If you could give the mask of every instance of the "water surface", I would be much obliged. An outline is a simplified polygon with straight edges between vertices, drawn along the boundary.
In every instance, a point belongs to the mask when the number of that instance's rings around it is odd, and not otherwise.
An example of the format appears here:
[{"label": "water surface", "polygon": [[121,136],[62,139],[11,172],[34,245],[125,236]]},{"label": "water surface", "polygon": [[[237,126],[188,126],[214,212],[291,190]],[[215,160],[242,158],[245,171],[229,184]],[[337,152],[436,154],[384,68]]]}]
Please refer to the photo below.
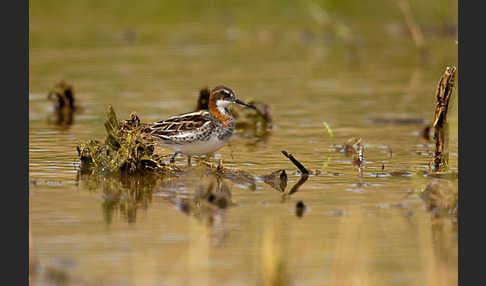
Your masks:
[{"label": "water surface", "polygon": [[[261,34],[228,29],[226,34],[202,39],[181,36],[163,43],[127,43],[122,40],[111,45],[34,47],[30,49],[29,140],[29,217],[35,256],[40,264],[40,271],[33,281],[39,285],[57,284],[80,285],[257,285],[267,278],[275,261],[281,261],[289,281],[295,285],[342,285],[347,282],[369,285],[457,285],[457,227],[449,218],[434,220],[417,193],[433,180],[419,171],[428,171],[434,145],[421,137],[420,132],[432,119],[435,87],[447,64],[457,64],[457,46],[451,36],[430,39],[427,58],[422,58],[413,43],[404,39],[391,39],[384,44],[372,42],[328,41],[296,31]],[[91,139],[104,140],[103,113],[110,103],[122,120],[135,110],[143,122],[150,122],[195,109],[199,88],[220,84],[233,88],[242,100],[255,99],[268,103],[272,109],[275,126],[265,141],[238,135],[215,156],[223,159],[226,167],[238,168],[259,176],[284,168],[289,176],[287,191],[301,178],[295,167],[280,151],[287,150],[312,171],[319,170],[320,174],[310,176],[295,194],[287,196],[261,181],[257,181],[255,190],[223,178],[222,183],[231,193],[232,206],[224,210],[205,210],[189,215],[176,206],[177,198],[188,198],[215,179],[196,170],[183,179],[156,179],[148,185],[149,191],[140,195],[115,197],[122,190],[142,187],[108,178],[87,179],[79,174],[76,144]],[[47,91],[62,79],[74,85],[77,100],[83,108],[70,126],[58,126],[49,121],[53,104],[47,100]],[[334,148],[352,137],[361,137],[365,146],[362,176],[350,158]],[[457,172],[457,128],[451,132],[450,169]],[[396,119],[410,118],[424,120],[417,124],[385,124],[376,122],[375,118]],[[308,207],[301,218],[295,215],[295,204],[301,200]],[[324,120],[333,129],[333,139],[323,126]],[[451,122],[457,122],[457,110],[452,107]],[[406,171],[396,176],[389,175],[394,171]]]}]

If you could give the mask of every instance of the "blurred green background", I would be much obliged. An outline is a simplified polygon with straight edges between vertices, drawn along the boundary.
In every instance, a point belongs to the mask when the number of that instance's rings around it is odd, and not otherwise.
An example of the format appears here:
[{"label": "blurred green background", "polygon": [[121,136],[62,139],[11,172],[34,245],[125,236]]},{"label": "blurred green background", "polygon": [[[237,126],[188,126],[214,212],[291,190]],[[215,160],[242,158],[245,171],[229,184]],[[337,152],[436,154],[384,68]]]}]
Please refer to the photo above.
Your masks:
[{"label": "blurred green background", "polygon": [[399,7],[401,2],[408,3],[414,19],[422,28],[426,38],[455,34],[457,29],[457,1],[448,0],[410,1],[387,1],[381,0],[363,1],[339,0],[325,1],[321,0],[313,1],[186,1],[165,1],[149,0],[136,2],[123,0],[119,1],[112,0],[98,1],[94,0],[76,1],[43,0],[45,1],[30,1],[30,47],[34,49],[46,47],[78,47],[86,45],[118,45],[128,38],[133,37],[136,43],[150,44],[165,43],[185,39],[197,40],[204,42],[219,39],[224,36],[230,39],[246,36],[257,39],[263,28],[274,32],[291,31],[304,32],[313,37],[320,38],[333,38],[351,40],[364,40],[372,42],[383,43],[392,38],[403,37],[409,39],[404,15]]}]

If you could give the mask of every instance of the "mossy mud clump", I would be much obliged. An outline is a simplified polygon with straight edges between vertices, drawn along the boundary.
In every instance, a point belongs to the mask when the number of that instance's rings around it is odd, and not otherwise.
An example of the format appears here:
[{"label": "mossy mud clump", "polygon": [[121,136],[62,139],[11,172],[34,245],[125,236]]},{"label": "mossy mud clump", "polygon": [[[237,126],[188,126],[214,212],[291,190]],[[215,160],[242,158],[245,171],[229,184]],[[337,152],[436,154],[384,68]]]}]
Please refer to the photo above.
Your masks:
[{"label": "mossy mud clump", "polygon": [[155,142],[150,135],[150,128],[149,124],[141,123],[139,117],[135,114],[131,114],[130,119],[119,122],[112,107],[108,106],[105,115],[105,127],[107,134],[104,142],[94,140],[90,140],[77,146],[78,155],[81,162],[81,170],[90,173],[102,172],[128,174],[149,173],[170,173],[178,170],[176,166],[170,165],[166,165],[164,161],[164,156],[155,153]]}]

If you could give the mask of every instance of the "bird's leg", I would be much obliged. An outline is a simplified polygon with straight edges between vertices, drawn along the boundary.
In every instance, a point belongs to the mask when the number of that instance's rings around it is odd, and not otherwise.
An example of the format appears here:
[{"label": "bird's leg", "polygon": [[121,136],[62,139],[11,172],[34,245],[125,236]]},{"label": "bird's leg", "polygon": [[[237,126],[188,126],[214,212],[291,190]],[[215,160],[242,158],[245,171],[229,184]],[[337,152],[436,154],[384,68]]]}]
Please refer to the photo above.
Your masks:
[{"label": "bird's leg", "polygon": [[175,158],[179,152],[176,152],[171,156],[170,161],[171,164],[175,163]]},{"label": "bird's leg", "polygon": [[189,168],[191,165],[191,157],[192,156],[188,155],[188,161],[187,159],[188,165]]}]

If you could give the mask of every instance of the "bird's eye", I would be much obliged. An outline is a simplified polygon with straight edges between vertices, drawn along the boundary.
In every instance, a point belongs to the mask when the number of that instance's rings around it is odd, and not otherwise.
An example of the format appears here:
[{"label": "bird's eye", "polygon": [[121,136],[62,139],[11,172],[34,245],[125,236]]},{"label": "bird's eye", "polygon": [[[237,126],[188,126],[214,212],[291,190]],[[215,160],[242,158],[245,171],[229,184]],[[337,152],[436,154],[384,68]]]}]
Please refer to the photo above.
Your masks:
[{"label": "bird's eye", "polygon": [[231,98],[232,96],[231,92],[230,92],[226,90],[223,91],[224,97],[225,98]]}]

